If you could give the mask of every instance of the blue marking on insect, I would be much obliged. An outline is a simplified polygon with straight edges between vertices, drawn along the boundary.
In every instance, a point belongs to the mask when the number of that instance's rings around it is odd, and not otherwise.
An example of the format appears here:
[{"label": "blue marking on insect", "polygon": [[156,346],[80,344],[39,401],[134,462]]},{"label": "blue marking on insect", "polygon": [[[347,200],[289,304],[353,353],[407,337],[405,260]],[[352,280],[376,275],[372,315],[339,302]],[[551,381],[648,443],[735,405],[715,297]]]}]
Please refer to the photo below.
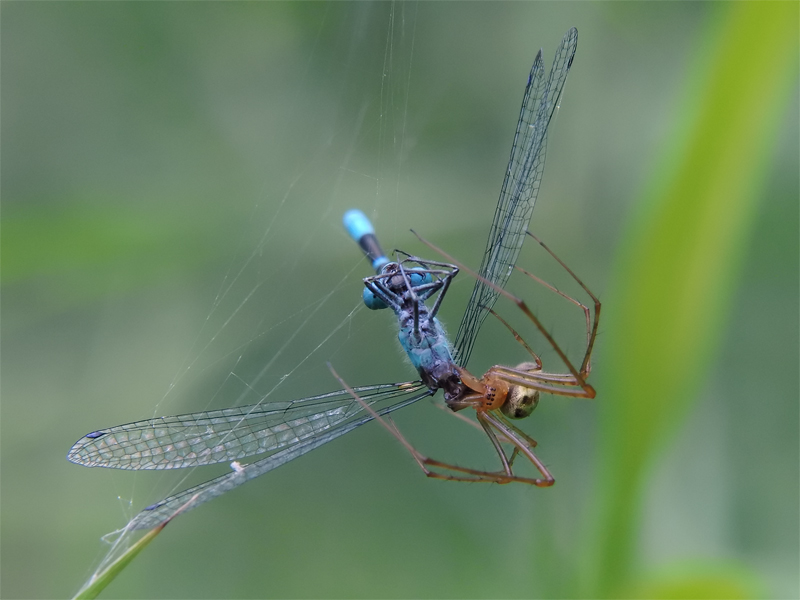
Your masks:
[{"label": "blue marking on insect", "polygon": [[343,223],[350,236],[360,245],[371,262],[373,269],[379,273],[382,267],[391,262],[385,255],[376,238],[374,228],[369,220],[363,212],[357,209],[347,210],[343,217]]},{"label": "blue marking on insect", "polygon": [[364,287],[362,293],[362,299],[364,303],[368,308],[372,310],[376,310],[388,308],[387,304],[379,298],[371,291],[366,287]]}]

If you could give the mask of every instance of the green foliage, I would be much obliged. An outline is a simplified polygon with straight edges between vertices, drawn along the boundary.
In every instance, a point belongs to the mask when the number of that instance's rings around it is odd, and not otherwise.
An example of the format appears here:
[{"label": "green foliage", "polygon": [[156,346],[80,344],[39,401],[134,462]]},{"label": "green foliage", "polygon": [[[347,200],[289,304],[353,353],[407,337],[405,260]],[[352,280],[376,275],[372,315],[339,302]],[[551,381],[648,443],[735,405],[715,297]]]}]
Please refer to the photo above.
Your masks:
[{"label": "green foliage", "polygon": [[99,572],[93,575],[81,590],[74,596],[75,600],[90,600],[98,596],[130,563],[142,550],[151,543],[170,521],[166,521],[145,534],[110,564]]},{"label": "green foliage", "polygon": [[763,597],[763,586],[756,576],[740,564],[736,563],[721,564],[704,560],[695,560],[689,563],[681,563],[669,565],[637,581],[623,590],[620,596],[627,598],[647,598],[657,600],[712,600],[717,599],[740,600]]},{"label": "green foliage", "polygon": [[[764,195],[759,185],[773,155],[777,127],[797,72],[797,5],[790,3],[734,3],[721,6],[709,26],[708,45],[696,62],[693,82],[684,101],[684,121],[677,129],[636,214],[631,218],[624,241],[619,250],[613,293],[606,298],[608,361],[601,376],[603,411],[597,518],[598,536],[591,555],[591,594],[612,597],[627,587],[636,566],[635,554],[642,492],[655,453],[662,448],[678,424],[689,417],[720,340],[720,331],[728,316],[742,258],[743,242],[751,231],[756,202]],[[702,592],[711,584],[702,579],[685,583],[681,597],[726,597],[723,586],[710,596]]]}]

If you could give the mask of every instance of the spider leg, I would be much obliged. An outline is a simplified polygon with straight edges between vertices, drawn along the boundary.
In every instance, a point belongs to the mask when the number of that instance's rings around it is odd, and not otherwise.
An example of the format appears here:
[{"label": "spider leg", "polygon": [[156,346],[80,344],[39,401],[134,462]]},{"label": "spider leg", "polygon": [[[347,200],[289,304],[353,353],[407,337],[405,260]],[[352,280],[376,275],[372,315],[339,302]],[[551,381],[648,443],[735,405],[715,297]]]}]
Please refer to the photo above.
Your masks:
[{"label": "spider leg", "polygon": [[542,475],[543,479],[537,479],[536,485],[542,487],[552,486],[555,481],[550,472],[536,455],[532,452],[531,445],[535,446],[536,442],[532,440],[534,444],[526,443],[530,438],[505,419],[495,414],[487,412],[482,415],[485,420],[511,442],[515,448],[515,456],[517,451],[528,458]]},{"label": "spider leg", "polygon": [[[598,330],[601,307],[600,301],[573,271],[543,242],[537,237],[528,231],[526,233],[544,248],[580,286],[592,300],[594,304],[594,317],[590,331],[588,327],[589,311],[584,305],[557,290],[553,288],[559,294],[583,308],[585,312],[587,320],[587,328],[588,334],[587,347],[581,367],[580,372],[586,376],[588,375],[591,369],[590,362],[592,353]],[[539,278],[533,278],[541,282]]]},{"label": "spider leg", "polygon": [[[501,421],[504,426],[504,429],[509,429],[513,431],[516,436],[524,439],[527,444],[532,448],[538,445],[537,441],[515,426],[502,413],[492,412],[494,419]],[[505,441],[505,435],[501,432],[502,436],[501,441]],[[519,452],[515,445],[514,454]]]},{"label": "spider leg", "polygon": [[501,322],[512,334],[516,340],[518,342],[524,347],[533,358],[538,368],[542,369],[542,363],[540,357],[534,352],[517,331],[513,329],[510,324],[497,314],[493,309],[489,308],[489,312]]},{"label": "spider leg", "polygon": [[[447,414],[458,419],[479,431],[484,431],[481,425],[467,417],[463,413],[454,411],[452,408],[445,404],[434,402],[433,405],[438,409],[443,411]],[[497,437],[501,443],[510,443],[510,441],[501,434]],[[537,445],[536,441],[522,433],[530,444],[535,447]],[[509,465],[513,464],[514,457],[518,452],[515,448],[511,458],[509,458]]]},{"label": "spider leg", "polygon": [[570,374],[554,374],[538,371],[525,371],[499,365],[495,365],[487,372],[487,376],[493,376],[509,384],[562,396],[586,398],[590,399],[595,397],[596,393],[593,387],[585,381]]},{"label": "spider leg", "polygon": [[[591,312],[589,308],[579,301],[575,299],[556,288],[556,287],[523,268],[515,264],[515,269],[541,285],[579,307],[584,314],[586,324],[587,348],[592,344],[592,325]],[[585,360],[582,364],[580,371],[588,375],[591,368],[589,362]]]},{"label": "spider leg", "polygon": [[[476,412],[478,421],[489,438],[502,463],[505,474],[509,476],[513,476],[510,463],[496,435],[491,427],[491,423],[487,418],[487,413],[483,412]],[[514,443],[511,439],[510,443]]]}]

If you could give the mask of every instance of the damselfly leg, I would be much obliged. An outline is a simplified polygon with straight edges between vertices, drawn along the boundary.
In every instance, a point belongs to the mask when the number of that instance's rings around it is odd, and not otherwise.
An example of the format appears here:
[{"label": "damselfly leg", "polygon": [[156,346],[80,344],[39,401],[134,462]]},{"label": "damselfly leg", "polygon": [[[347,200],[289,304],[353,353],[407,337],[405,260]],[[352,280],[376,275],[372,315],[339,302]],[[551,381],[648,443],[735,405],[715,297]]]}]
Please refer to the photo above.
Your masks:
[{"label": "damselfly leg", "polygon": [[451,264],[423,259],[395,249],[395,254],[406,258],[385,265],[379,274],[364,278],[365,290],[365,302],[369,308],[391,308],[396,312],[401,310],[405,304],[410,303],[417,311],[415,315],[415,324],[419,320],[418,307],[434,295],[438,294],[429,312],[431,317],[435,317],[452,280],[458,273],[458,268]]}]

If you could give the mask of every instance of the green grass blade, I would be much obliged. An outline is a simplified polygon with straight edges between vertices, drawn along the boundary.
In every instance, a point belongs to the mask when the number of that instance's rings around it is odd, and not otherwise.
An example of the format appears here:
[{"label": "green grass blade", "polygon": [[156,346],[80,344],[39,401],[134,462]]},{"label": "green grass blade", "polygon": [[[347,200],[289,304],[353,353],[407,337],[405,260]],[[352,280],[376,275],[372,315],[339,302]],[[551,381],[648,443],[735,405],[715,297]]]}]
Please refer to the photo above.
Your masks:
[{"label": "green grass blade", "polygon": [[687,417],[718,345],[722,326],[727,318],[746,240],[752,223],[760,186],[769,163],[779,121],[796,78],[798,49],[798,3],[744,2],[720,5],[694,69],[680,124],[620,247],[613,295],[606,299],[607,319],[604,325],[607,356],[599,400],[603,411],[600,448],[598,504],[594,513],[596,534],[590,556],[587,595],[613,596],[628,586],[635,566],[634,556],[643,484],[657,448],[662,447],[679,422]]},{"label": "green grass blade", "polygon": [[168,524],[196,499],[195,495],[183,506],[177,510],[173,515],[141,537],[138,541],[129,547],[126,551],[98,573],[93,574],[89,581],[87,581],[74,597],[74,600],[90,600],[96,598],[128,565]]},{"label": "green grass blade", "polygon": [[165,522],[147,533],[115,560],[106,568],[99,573],[94,575],[74,597],[75,600],[90,600],[96,598],[102,590],[106,588],[151,541],[161,532],[168,522]]}]

